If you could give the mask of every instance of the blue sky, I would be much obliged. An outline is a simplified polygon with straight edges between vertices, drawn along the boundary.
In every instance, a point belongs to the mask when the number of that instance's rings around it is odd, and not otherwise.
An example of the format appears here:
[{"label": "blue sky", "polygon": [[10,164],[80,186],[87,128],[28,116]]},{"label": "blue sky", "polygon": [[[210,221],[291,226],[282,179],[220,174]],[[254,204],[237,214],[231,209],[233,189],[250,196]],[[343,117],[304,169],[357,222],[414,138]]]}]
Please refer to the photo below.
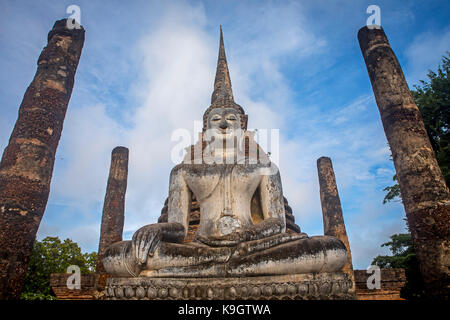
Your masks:
[{"label": "blue sky", "polygon": [[410,87],[425,78],[428,69],[436,69],[442,56],[450,47],[450,2],[444,1],[112,1],[1,1],[0,6],[0,111],[0,149],[4,149],[11,133],[23,95],[34,76],[37,60],[54,21],[68,16],[65,9],[73,3],[81,7],[81,22],[86,30],[86,39],[56,158],[49,201],[37,237],[54,236],[76,240],[85,251],[97,250],[101,216],[111,151],[117,144],[130,148],[130,156],[124,237],[129,238],[138,227],[156,221],[167,195],[172,149],[177,142],[171,141],[171,133],[178,128],[193,130],[194,121],[200,121],[212,93],[219,38],[219,25],[222,24],[235,100],[247,110],[250,128],[280,128],[280,168],[284,192],[293,209],[297,224],[309,235],[323,234],[316,161],[321,156],[331,156],[335,171],[355,268],[366,268],[377,254],[388,253],[387,249],[379,246],[393,234],[405,231],[404,210],[400,203],[382,204],[384,187],[391,184],[394,171],[379,115],[356,35],[367,19],[366,8],[373,3],[381,8],[381,23],[400,62]]}]

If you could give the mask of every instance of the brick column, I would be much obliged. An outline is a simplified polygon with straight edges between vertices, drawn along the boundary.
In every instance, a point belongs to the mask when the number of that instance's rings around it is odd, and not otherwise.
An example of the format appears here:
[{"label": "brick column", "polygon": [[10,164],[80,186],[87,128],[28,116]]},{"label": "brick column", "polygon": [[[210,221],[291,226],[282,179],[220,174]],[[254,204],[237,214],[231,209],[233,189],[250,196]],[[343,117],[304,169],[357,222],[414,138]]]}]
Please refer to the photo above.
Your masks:
[{"label": "brick column", "polygon": [[323,216],[324,234],[328,236],[332,236],[337,238],[343,242],[347,250],[347,261],[342,270],[344,272],[348,275],[353,285],[349,292],[355,293],[355,283],[350,246],[347,235],[339,196],[334,171],[332,165],[331,159],[327,157],[322,157],[317,160],[318,175],[319,179],[321,204]]},{"label": "brick column", "polygon": [[102,261],[107,247],[116,242],[122,241],[122,237],[124,221],[124,217],[125,195],[127,186],[128,160],[129,152],[127,148],[118,146],[112,150],[111,162],[109,175],[105,197],[102,218],[98,254],[97,269],[97,273],[105,273]]},{"label": "brick column", "polygon": [[22,291],[27,268],[38,228],[47,203],[56,151],[63,127],[63,123],[74,83],[74,78],[82,50],[85,32],[83,28],[70,30],[66,28],[66,19],[57,21],[48,35],[48,43],[39,57],[36,75],[25,93],[19,112],[17,120],[8,144],[4,151],[0,166],[0,299],[18,299]]},{"label": "brick column", "polygon": [[363,26],[358,33],[358,39],[367,68],[385,132],[392,154],[401,191],[402,199],[420,266],[422,275],[430,296],[448,296],[449,292],[450,275],[449,271],[450,263],[450,195],[425,129],[420,112],[414,101],[398,61],[388,41],[383,29],[369,29]]}]

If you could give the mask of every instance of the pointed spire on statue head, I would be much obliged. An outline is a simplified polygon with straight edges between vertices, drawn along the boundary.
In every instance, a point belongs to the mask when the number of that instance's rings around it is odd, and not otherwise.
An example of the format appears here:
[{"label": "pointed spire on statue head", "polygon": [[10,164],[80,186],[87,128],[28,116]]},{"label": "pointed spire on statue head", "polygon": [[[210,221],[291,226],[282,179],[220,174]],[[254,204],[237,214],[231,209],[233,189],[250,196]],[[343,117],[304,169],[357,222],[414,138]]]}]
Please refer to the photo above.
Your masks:
[{"label": "pointed spire on statue head", "polygon": [[232,108],[238,111],[241,115],[241,127],[246,130],[247,126],[247,116],[243,108],[239,105],[234,102],[231,83],[225,51],[223,37],[222,26],[220,26],[220,41],[218,59],[215,79],[214,86],[214,90],[211,99],[211,103],[210,107],[206,110],[203,116],[203,124],[204,122],[203,131],[207,130],[206,129],[208,116],[211,110],[215,108]]},{"label": "pointed spire on statue head", "polygon": [[223,99],[227,100],[234,101],[233,96],[230,77],[227,63],[224,45],[223,37],[222,26],[220,26],[220,42],[218,58],[215,80],[214,86],[214,90],[211,99],[211,104],[214,104],[217,100],[221,100]]}]

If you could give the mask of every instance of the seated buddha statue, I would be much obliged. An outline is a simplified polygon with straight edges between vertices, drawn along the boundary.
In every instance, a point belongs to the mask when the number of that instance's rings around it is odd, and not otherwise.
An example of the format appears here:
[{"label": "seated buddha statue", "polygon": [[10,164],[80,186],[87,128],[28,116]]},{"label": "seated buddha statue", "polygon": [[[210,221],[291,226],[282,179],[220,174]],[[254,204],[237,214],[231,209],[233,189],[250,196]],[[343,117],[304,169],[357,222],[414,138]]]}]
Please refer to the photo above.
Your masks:
[{"label": "seated buddha statue", "polygon": [[[336,238],[328,236],[317,236],[309,237],[304,233],[287,233],[284,200],[280,174],[275,164],[257,147],[257,152],[249,152],[248,147],[257,145],[247,131],[247,116],[242,107],[234,102],[221,31],[218,63],[211,105],[204,114],[202,139],[192,149],[200,148],[200,152],[188,153],[183,162],[173,168],[170,175],[167,222],[151,224],[137,230],[130,241],[117,242],[107,249],[103,262],[106,272],[117,277],[230,277],[335,272],[341,270],[348,258],[344,244]],[[200,206],[200,222],[193,241],[185,244],[193,196]],[[251,201],[256,194],[262,215],[258,222],[252,219]]]}]

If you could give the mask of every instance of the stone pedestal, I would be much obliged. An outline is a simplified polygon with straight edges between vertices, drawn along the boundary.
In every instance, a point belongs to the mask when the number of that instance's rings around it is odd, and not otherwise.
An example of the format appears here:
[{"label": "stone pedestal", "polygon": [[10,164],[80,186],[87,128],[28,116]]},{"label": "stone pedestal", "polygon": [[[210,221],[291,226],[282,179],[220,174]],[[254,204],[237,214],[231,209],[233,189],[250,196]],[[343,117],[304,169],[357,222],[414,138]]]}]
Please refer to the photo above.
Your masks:
[{"label": "stone pedestal", "polygon": [[352,282],[345,273],[338,272],[336,273],[300,274],[273,276],[228,278],[148,278],[144,277],[130,278],[108,278],[105,293],[105,299],[112,300],[349,300],[354,299],[354,295],[348,292]]}]

